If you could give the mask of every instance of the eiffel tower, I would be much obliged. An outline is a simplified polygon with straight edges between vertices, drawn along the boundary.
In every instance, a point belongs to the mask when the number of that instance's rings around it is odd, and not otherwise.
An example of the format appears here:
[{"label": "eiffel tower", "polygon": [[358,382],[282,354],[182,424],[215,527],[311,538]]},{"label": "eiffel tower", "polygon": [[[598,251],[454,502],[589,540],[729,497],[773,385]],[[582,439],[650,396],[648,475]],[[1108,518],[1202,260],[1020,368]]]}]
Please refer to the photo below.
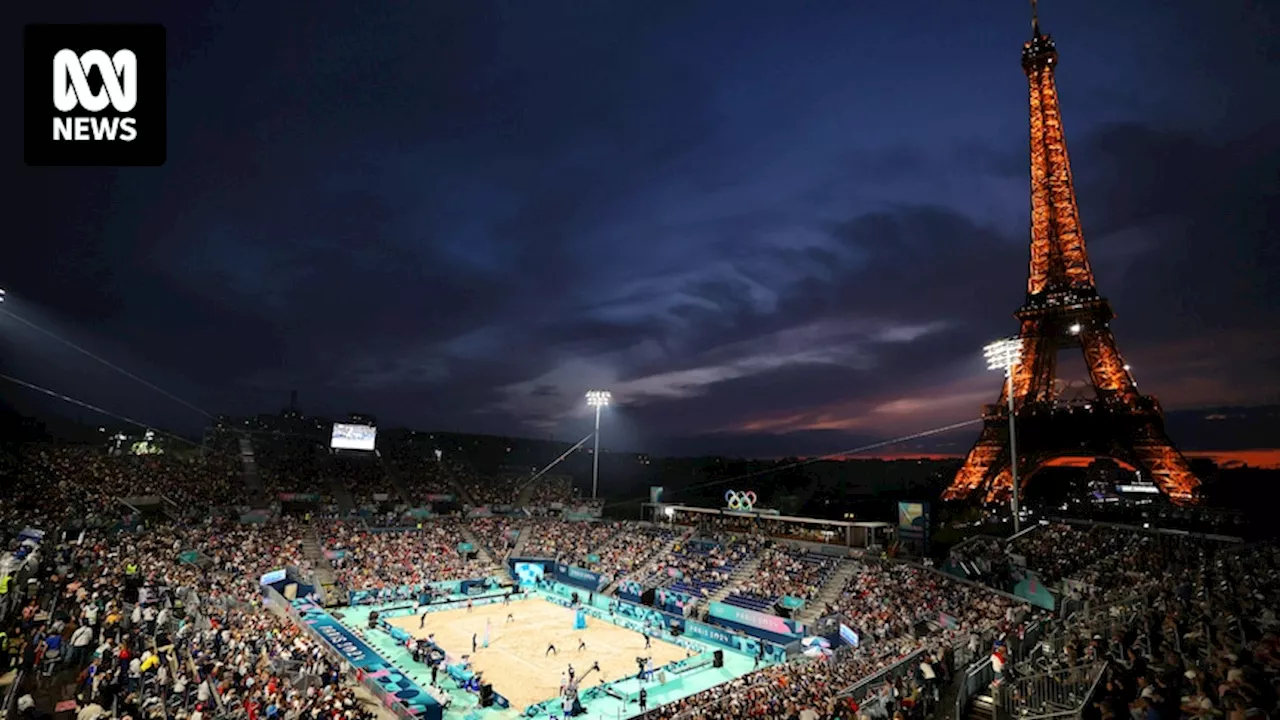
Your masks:
[{"label": "eiffel tower", "polygon": [[[1066,456],[1108,456],[1134,467],[1177,504],[1195,503],[1200,482],[1165,433],[1162,410],[1154,397],[1139,394],[1129,367],[1121,357],[1109,325],[1114,315],[1109,302],[1098,293],[1086,251],[1063,130],[1055,76],[1058,54],[1053,39],[1040,31],[1036,0],[1032,0],[1032,39],[1023,44],[1022,66],[1029,81],[1031,210],[1030,269],[1025,303],[1015,314],[1020,324],[1021,358],[997,403],[985,406],[983,432],[943,496],[944,500],[966,499],[977,494],[987,503],[1006,499],[1012,491],[1007,395],[1012,384],[1018,449],[1018,475],[1022,486],[1049,461]],[[1081,348],[1096,398],[1087,403],[1062,403],[1055,393],[1058,350],[1064,348]]]}]

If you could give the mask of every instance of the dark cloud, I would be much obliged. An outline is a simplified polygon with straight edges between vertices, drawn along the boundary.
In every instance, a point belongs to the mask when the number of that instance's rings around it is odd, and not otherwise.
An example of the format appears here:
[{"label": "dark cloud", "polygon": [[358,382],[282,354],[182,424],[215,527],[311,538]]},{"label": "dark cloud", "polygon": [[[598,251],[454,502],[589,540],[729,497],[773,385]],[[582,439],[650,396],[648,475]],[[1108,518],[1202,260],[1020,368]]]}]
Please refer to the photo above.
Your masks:
[{"label": "dark cloud", "polygon": [[[367,12],[329,1],[309,5],[306,18],[277,3],[137,6],[128,19],[162,20],[170,27],[170,162],[160,170],[22,169],[14,174],[14,246],[0,280],[23,311],[204,407],[235,412],[272,410],[297,388],[308,411],[369,410],[387,423],[508,433],[549,431],[578,437],[589,418],[580,397],[591,386],[615,389],[617,434],[642,447],[647,438],[771,433],[815,451],[822,442],[905,433],[970,417],[998,388],[977,357],[982,343],[1013,331],[1027,276],[1026,90],[1017,59],[1026,18],[1002,9],[825,8],[710,2],[690,6],[440,3]],[[1170,405],[1276,402],[1277,257],[1277,102],[1260,88],[1277,72],[1265,59],[1267,23],[1208,13],[1200,3],[1097,3],[1055,11],[1051,26],[1063,51],[1060,84],[1086,236],[1101,290],[1116,305],[1118,341],[1144,384]],[[202,419],[71,352],[45,362],[53,345],[6,325],[4,365],[65,392],[168,424]],[[36,11],[19,20],[110,20],[103,6]]]}]

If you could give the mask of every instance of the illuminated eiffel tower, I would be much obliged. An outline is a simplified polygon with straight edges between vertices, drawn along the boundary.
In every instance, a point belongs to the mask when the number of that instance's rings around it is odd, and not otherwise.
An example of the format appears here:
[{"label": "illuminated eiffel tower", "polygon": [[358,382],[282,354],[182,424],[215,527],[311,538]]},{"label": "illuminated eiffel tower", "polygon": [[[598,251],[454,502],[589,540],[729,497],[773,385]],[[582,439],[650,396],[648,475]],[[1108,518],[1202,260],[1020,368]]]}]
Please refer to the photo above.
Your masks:
[{"label": "illuminated eiffel tower", "polygon": [[[1194,503],[1200,482],[1165,433],[1162,410],[1154,397],[1140,395],[1129,368],[1120,355],[1109,325],[1114,315],[1109,302],[1098,293],[1086,251],[1062,123],[1055,73],[1059,55],[1052,37],[1040,31],[1036,0],[1032,0],[1032,37],[1022,48],[1022,66],[1029,81],[1031,213],[1030,269],[1025,302],[1015,315],[1020,323],[1021,359],[996,404],[984,406],[984,430],[942,498],[961,499],[979,494],[989,502],[1006,499],[1012,490],[1008,420],[1008,387],[1012,384],[1018,448],[1018,474],[1021,486],[1050,460],[1065,456],[1109,456],[1135,467],[1177,503]],[[1081,348],[1097,399],[1071,407],[1058,402],[1054,391],[1059,348]]]}]

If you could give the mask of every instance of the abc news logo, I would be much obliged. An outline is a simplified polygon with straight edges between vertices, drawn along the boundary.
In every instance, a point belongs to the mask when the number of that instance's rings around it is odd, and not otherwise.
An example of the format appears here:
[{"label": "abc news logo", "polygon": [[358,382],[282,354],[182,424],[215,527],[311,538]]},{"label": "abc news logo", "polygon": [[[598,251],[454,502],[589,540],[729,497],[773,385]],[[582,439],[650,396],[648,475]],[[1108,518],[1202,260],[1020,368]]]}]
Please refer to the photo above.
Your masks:
[{"label": "abc news logo", "polygon": [[165,162],[167,144],[165,42],[164,27],[157,25],[28,25],[25,37],[25,152],[27,165],[52,166],[158,166]]},{"label": "abc news logo", "polygon": [[[91,50],[81,55],[65,48],[54,56],[53,79],[53,100],[58,112],[73,113],[78,107],[89,112],[98,113],[110,106],[119,114],[131,113],[137,104],[137,60],[134,52],[122,49],[111,56],[100,50]],[[58,141],[133,141],[137,138],[136,119],[127,115],[111,117],[91,116],[53,117],[53,140]],[[91,89],[87,73],[90,68],[98,70],[102,78],[102,89],[95,94]]]}]

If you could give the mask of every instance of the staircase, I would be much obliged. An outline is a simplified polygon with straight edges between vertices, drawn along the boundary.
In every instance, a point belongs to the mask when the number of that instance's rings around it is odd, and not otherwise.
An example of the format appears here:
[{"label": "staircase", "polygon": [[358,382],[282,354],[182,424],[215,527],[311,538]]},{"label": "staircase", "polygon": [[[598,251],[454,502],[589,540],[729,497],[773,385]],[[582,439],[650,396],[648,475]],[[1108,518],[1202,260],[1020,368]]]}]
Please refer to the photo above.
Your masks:
[{"label": "staircase", "polygon": [[535,527],[534,523],[528,523],[520,527],[518,537],[510,553],[509,557],[521,557],[525,546]]},{"label": "staircase", "polygon": [[731,574],[728,582],[708,598],[708,603],[722,601],[741,585],[743,581],[754,575],[761,563],[760,557],[755,556],[746,562],[736,567]]},{"label": "staircase", "polygon": [[840,596],[845,585],[859,570],[858,564],[853,562],[841,562],[834,573],[829,576],[819,591],[796,616],[797,620],[807,625],[813,623],[821,617],[826,606],[834,601]]},{"label": "staircase", "polygon": [[258,471],[250,434],[246,432],[238,435],[239,454],[241,465],[241,477],[250,495],[255,501],[255,508],[269,506],[269,498],[265,498],[265,492]]},{"label": "staircase", "polygon": [[649,587],[666,587],[673,583],[674,579],[667,576],[663,562],[666,557],[673,553],[677,545],[682,545],[690,540],[698,532],[696,527],[687,527],[681,534],[666,545],[659,553],[655,554],[648,564],[633,576],[639,578],[642,586]]},{"label": "staircase", "polygon": [[996,712],[996,707],[994,699],[989,693],[989,691],[984,691],[984,694],[977,695],[970,702],[968,707],[966,716],[968,720],[995,720]]},{"label": "staircase", "polygon": [[459,526],[461,536],[476,549],[478,560],[487,567],[490,577],[507,577],[508,574],[500,563],[496,562],[490,553],[486,544],[481,542],[477,538],[467,525],[461,523]]},{"label": "staircase", "polygon": [[446,470],[445,472],[448,483],[459,503],[475,507],[478,505],[468,490],[463,484],[459,483],[452,473]]},{"label": "staircase", "polygon": [[325,554],[317,531],[313,526],[303,537],[302,548],[304,556],[310,563],[314,573],[315,581],[321,590],[327,606],[346,604],[346,597],[339,592],[336,583],[336,578],[331,564]]},{"label": "staircase", "polygon": [[398,498],[408,501],[410,495],[407,491],[407,486],[403,476],[390,460],[379,452],[377,455],[379,463],[395,493]]},{"label": "staircase", "polygon": [[332,457],[326,456],[322,461],[322,466],[328,475],[328,483],[334,502],[342,515],[349,515],[357,509],[355,499],[337,474],[330,469],[334,461]]}]

